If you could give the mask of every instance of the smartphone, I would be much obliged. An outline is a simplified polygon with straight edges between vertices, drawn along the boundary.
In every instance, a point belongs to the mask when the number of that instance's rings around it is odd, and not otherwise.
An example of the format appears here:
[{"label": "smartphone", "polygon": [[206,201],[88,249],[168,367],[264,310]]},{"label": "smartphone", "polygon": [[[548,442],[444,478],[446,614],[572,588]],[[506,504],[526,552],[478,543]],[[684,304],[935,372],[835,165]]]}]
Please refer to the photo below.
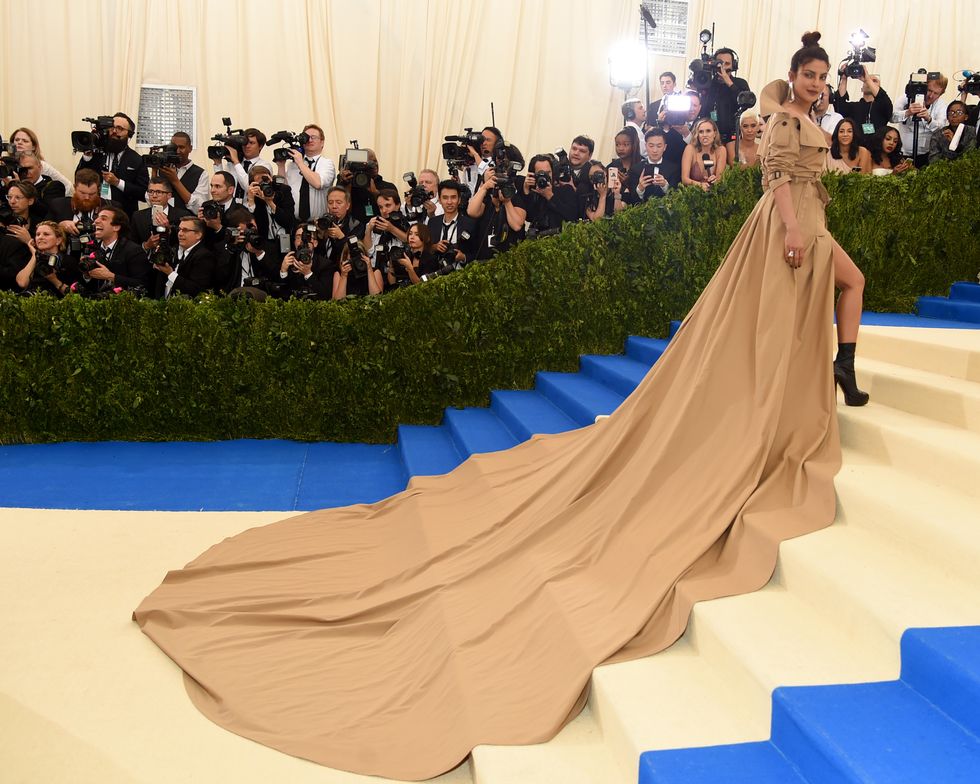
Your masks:
[{"label": "smartphone", "polygon": [[619,181],[619,176],[618,169],[614,168],[610,168],[608,171],[608,176],[609,184],[611,185]]},{"label": "smartphone", "polygon": [[151,212],[151,219],[154,224],[160,224],[165,216],[165,208],[161,205],[152,205]]}]

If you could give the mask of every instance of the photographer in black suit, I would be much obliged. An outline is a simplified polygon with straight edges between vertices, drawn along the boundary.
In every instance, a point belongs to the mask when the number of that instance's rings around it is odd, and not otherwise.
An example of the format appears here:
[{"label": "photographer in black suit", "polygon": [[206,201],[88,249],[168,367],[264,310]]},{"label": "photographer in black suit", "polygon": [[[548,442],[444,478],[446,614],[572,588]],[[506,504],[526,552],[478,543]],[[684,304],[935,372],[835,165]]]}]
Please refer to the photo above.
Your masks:
[{"label": "photographer in black suit", "polygon": [[452,245],[455,249],[454,257],[457,262],[467,263],[473,259],[476,228],[473,219],[459,212],[461,200],[461,185],[453,180],[443,180],[439,185],[439,199],[443,209],[443,215],[430,217],[427,224],[433,243],[433,250],[438,254],[445,254]]},{"label": "photographer in black suit", "polygon": [[725,47],[717,50],[714,54],[714,58],[720,66],[719,71],[706,88],[700,91],[701,105],[700,117],[713,119],[718,126],[723,146],[734,138],[736,130],[737,97],[739,93],[750,89],[746,80],[733,75],[738,69],[735,53],[732,49]]},{"label": "photographer in black suit", "polygon": [[666,158],[666,134],[661,128],[655,128],[645,133],[645,143],[648,161],[636,170],[637,179],[634,190],[639,200],[646,201],[651,198],[660,198],[666,195],[669,189],[677,187],[681,179],[680,166],[674,161]]},{"label": "photographer in black suit", "polygon": [[249,170],[249,184],[244,201],[245,208],[254,215],[255,221],[262,238],[270,241],[271,247],[288,249],[288,239],[296,225],[295,210],[291,189],[285,182],[274,182],[271,169],[257,164]]},{"label": "photographer in black suit", "polygon": [[332,295],[333,272],[338,270],[341,256],[349,237],[356,237],[366,245],[371,241],[367,234],[367,227],[352,216],[350,194],[344,187],[334,186],[328,190],[326,199],[327,215],[316,224],[323,232],[321,248],[323,247],[330,267],[328,276],[325,271],[322,276],[317,268],[315,277],[325,286],[317,291],[326,299],[330,299]]},{"label": "photographer in black suit", "polygon": [[[172,192],[170,183],[164,176],[151,177],[147,192],[148,207],[139,211],[134,215],[130,224],[130,238],[144,249],[145,253],[151,253],[159,246],[161,234],[165,234],[168,238],[169,244],[174,248],[177,244],[177,227],[181,218],[190,215],[189,211],[170,205]],[[160,232],[157,227],[163,227],[168,231]]]},{"label": "photographer in black suit", "polygon": [[32,207],[32,213],[38,220],[48,218],[52,204],[56,199],[65,198],[66,192],[64,184],[47,176],[42,174],[42,163],[34,154],[24,153],[19,156],[18,180],[29,183],[36,189],[37,199]]},{"label": "photographer in black suit", "polygon": [[120,207],[106,207],[99,212],[95,220],[95,236],[97,243],[93,258],[83,258],[81,268],[83,273],[75,288],[76,293],[91,296],[105,295],[116,288],[147,291],[150,287],[151,266],[146,254],[140,247],[125,236],[129,230],[129,220]]},{"label": "photographer in black suit", "polygon": [[76,170],[88,168],[101,173],[102,180],[111,188],[111,200],[119,204],[128,217],[135,213],[148,185],[149,175],[140,155],[127,144],[135,133],[135,124],[129,116],[119,111],[113,117],[114,121],[112,128],[108,130],[106,143],[103,149],[84,154],[78,164]]},{"label": "photographer in black suit", "polygon": [[153,283],[153,295],[158,298],[167,298],[180,294],[192,297],[213,288],[216,265],[215,255],[204,245],[204,223],[199,219],[191,216],[181,219],[178,229],[178,248],[172,261],[162,259],[153,266],[156,272]]},{"label": "photographer in black suit", "polygon": [[228,292],[247,286],[262,288],[261,284],[277,279],[279,270],[279,257],[271,245],[270,241],[263,238],[253,215],[243,207],[237,207],[227,213],[226,220],[228,226],[225,246],[217,255],[217,269],[216,276],[219,290]]},{"label": "photographer in black suit", "polygon": [[203,203],[197,215],[203,222],[205,226],[204,240],[215,253],[224,239],[223,229],[227,226],[226,215],[236,204],[235,195],[237,184],[232,174],[224,171],[218,171],[213,174],[210,181],[210,199]]},{"label": "photographer in black suit", "polygon": [[525,224],[527,212],[524,206],[523,190],[519,188],[512,196],[509,189],[502,192],[497,184],[495,168],[488,168],[484,173],[482,183],[468,203],[467,215],[476,222],[474,259],[486,260],[514,246],[525,238]]},{"label": "photographer in black suit", "polygon": [[[575,188],[570,184],[558,183],[555,173],[555,162],[553,156],[546,154],[532,156],[528,166],[528,173],[524,179],[523,186],[524,206],[527,213],[527,221],[534,232],[554,231],[560,229],[563,223],[577,220],[579,209],[578,199]],[[635,131],[631,128],[630,133],[635,136]]]},{"label": "photographer in black suit", "polygon": [[372,149],[364,148],[368,159],[368,172],[359,172],[357,176],[347,167],[341,169],[338,175],[338,185],[348,189],[351,197],[351,213],[355,219],[363,223],[378,215],[377,197],[382,190],[389,190],[397,188],[394,184],[384,180],[379,173],[379,166],[377,156]]}]

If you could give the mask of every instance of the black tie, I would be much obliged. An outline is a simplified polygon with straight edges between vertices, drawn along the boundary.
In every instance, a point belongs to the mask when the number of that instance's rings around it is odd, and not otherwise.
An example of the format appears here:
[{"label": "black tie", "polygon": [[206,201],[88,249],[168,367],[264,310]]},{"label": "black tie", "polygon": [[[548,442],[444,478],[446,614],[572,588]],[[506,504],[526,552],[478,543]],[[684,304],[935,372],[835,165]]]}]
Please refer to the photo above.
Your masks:
[{"label": "black tie", "polygon": [[[304,176],[300,188],[300,198],[298,216],[300,221],[304,221],[310,218],[310,184]],[[304,159],[307,165],[312,169],[314,165],[314,161],[310,159]]]},{"label": "black tie", "polygon": [[103,257],[106,264],[110,261],[112,255],[113,249],[109,247],[103,246]]},{"label": "black tie", "polygon": [[246,173],[248,172],[252,165],[252,162],[248,160],[243,160],[242,165]]}]

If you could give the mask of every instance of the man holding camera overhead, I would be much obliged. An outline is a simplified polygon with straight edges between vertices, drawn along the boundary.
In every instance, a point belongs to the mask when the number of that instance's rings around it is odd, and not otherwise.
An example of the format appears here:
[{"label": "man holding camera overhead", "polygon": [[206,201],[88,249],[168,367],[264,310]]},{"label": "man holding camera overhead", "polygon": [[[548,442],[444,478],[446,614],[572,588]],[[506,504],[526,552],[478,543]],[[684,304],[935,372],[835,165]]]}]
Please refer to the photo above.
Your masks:
[{"label": "man holding camera overhead", "polygon": [[[928,164],[928,156],[932,134],[946,125],[947,102],[942,98],[948,84],[948,79],[939,72],[925,72],[922,69],[911,77],[922,81],[910,81],[906,88],[906,93],[897,99],[891,119],[897,125],[902,141],[902,154],[912,158],[916,167],[920,168]],[[917,146],[913,150],[916,122],[918,126],[918,135]]]},{"label": "man holding camera overhead", "polygon": [[367,161],[361,164],[353,163],[349,160],[350,150],[345,158],[346,165],[339,171],[338,184],[349,189],[351,196],[351,213],[358,221],[365,223],[379,214],[377,200],[381,190],[392,190],[396,188],[394,184],[384,180],[380,174],[378,160],[373,149],[363,148]]},{"label": "man holding camera overhead", "polygon": [[736,130],[736,114],[738,110],[737,100],[739,93],[751,90],[746,80],[733,75],[738,69],[735,53],[732,49],[724,47],[717,50],[713,57],[717,65],[717,70],[709,84],[699,91],[701,96],[701,106],[700,117],[713,119],[718,126],[723,144],[734,139]]},{"label": "man holding camera overhead", "polygon": [[117,112],[113,117],[113,125],[108,130],[104,149],[84,153],[75,170],[90,169],[100,173],[105,188],[102,193],[103,199],[110,199],[120,205],[129,218],[134,214],[147,188],[149,176],[147,168],[143,163],[142,157],[127,144],[135,133],[135,122],[123,112]]},{"label": "man holding camera overhead", "polygon": [[327,195],[336,175],[336,167],[332,160],[322,155],[325,138],[322,128],[315,124],[307,124],[301,132],[306,135],[302,153],[294,148],[290,148],[288,165],[284,160],[277,160],[279,176],[284,176],[292,192],[295,207],[295,216],[300,222],[321,217],[327,212]]},{"label": "man holding camera overhead", "polygon": [[841,73],[838,87],[831,97],[836,111],[844,117],[851,119],[862,128],[863,134],[867,139],[888,124],[893,112],[893,102],[881,85],[878,75],[869,74],[866,67],[861,64],[861,99],[856,101],[848,101],[848,77],[845,69]]}]

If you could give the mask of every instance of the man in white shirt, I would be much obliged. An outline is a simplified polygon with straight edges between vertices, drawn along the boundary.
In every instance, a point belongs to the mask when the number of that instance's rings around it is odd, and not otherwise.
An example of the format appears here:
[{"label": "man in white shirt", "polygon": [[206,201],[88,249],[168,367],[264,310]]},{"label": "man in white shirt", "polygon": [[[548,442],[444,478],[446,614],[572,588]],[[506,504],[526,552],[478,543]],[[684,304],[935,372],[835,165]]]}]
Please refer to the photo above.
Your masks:
[{"label": "man in white shirt", "polygon": [[189,134],[180,131],[172,135],[171,144],[175,145],[180,164],[176,167],[161,167],[158,173],[167,179],[173,191],[170,201],[171,206],[185,209],[193,214],[197,213],[204,201],[208,200],[210,179],[203,168],[191,162],[190,157],[193,148]]},{"label": "man in white shirt", "polygon": [[831,143],[833,132],[843,116],[835,111],[833,107],[832,100],[831,89],[829,85],[825,85],[820,97],[817,102],[815,120],[822,130],[828,145]]},{"label": "man in white shirt", "polygon": [[242,200],[249,185],[249,172],[252,166],[263,166],[272,172],[272,164],[261,157],[261,152],[267,141],[266,135],[256,128],[248,128],[243,132],[246,142],[243,148],[244,157],[240,156],[236,148],[226,144],[229,160],[222,159],[215,161],[214,171],[227,171],[232,174],[236,181],[236,197]]},{"label": "man in white shirt", "polygon": [[315,220],[323,216],[327,210],[327,195],[336,175],[336,167],[332,160],[322,155],[325,136],[321,127],[315,124],[308,124],[302,129],[309,137],[302,154],[293,148],[290,152],[293,159],[288,165],[284,162],[278,162],[278,174],[284,176],[291,189],[296,210],[295,215],[300,221]]},{"label": "man in white shirt", "polygon": [[636,139],[636,146],[641,152],[641,156],[645,161],[647,157],[644,141],[644,125],[646,118],[646,111],[642,102],[638,99],[630,99],[623,103],[621,109],[624,119],[624,127],[633,129]]},{"label": "man in white shirt", "polygon": [[[912,158],[916,167],[920,168],[928,164],[928,153],[933,132],[945,126],[947,103],[942,97],[948,83],[948,78],[938,73],[938,78],[925,82],[921,100],[910,102],[907,95],[902,95],[895,101],[892,122],[896,123],[902,140],[902,154]],[[913,150],[915,128],[918,124],[918,135],[917,146]]]}]

